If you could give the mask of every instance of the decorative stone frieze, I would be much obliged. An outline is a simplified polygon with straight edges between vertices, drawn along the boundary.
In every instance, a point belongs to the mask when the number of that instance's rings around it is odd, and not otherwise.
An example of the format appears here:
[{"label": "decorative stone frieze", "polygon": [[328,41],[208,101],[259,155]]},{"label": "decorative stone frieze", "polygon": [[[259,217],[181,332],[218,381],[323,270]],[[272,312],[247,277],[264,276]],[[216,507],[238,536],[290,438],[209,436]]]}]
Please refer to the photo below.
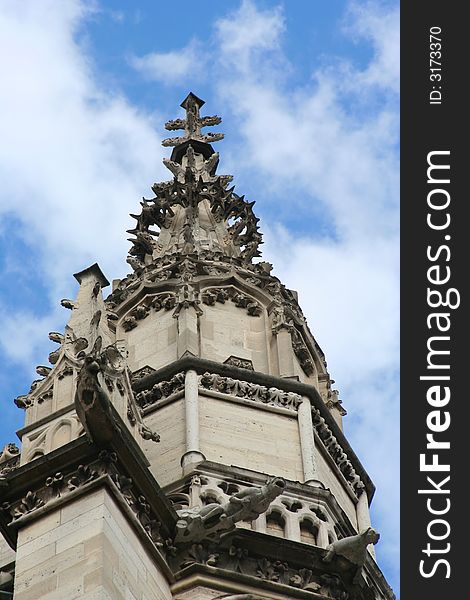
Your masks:
[{"label": "decorative stone frieze", "polygon": [[322,442],[324,446],[357,496],[363,492],[365,486],[360,477],[356,472],[350,460],[348,459],[346,454],[321,415],[318,409],[312,407],[312,419],[315,430]]},{"label": "decorative stone frieze", "polygon": [[66,502],[69,495],[76,493],[99,479],[103,481],[107,476],[114,485],[117,491],[130,508],[135,518],[156,547],[163,547],[164,542],[160,534],[161,523],[154,510],[131,477],[127,475],[119,461],[116,453],[103,450],[96,459],[89,464],[81,464],[65,473],[58,472],[52,474],[46,478],[42,485],[28,491],[23,497],[5,502],[1,505],[1,509],[8,523],[15,524],[24,517],[31,514],[40,509],[52,508],[51,503]]},{"label": "decorative stone frieze", "polygon": [[249,370],[254,371],[253,363],[251,360],[238,357],[234,356],[230,356],[229,358],[224,361],[224,364],[230,365],[239,368],[243,368]]},{"label": "decorative stone frieze", "polygon": [[375,593],[364,579],[354,583],[350,582],[348,570],[340,574],[326,571],[322,558],[324,550],[313,548],[296,562],[289,558],[276,558],[272,554],[263,556],[260,544],[255,550],[249,547],[248,539],[235,539],[224,544],[198,543],[189,546],[169,557],[170,563],[175,570],[181,570],[198,565],[220,569],[237,574],[246,585],[252,578],[264,581],[269,587],[260,589],[260,593],[266,594],[270,588],[278,594],[287,593],[288,587],[315,593],[322,597],[334,600],[375,600]]},{"label": "decorative stone frieze", "polygon": [[135,397],[137,403],[140,408],[144,409],[158,402],[163,400],[176,393],[184,390],[185,373],[181,372],[176,374],[168,381],[161,381],[155,384],[148,390],[143,390],[137,393]]},{"label": "decorative stone frieze", "polygon": [[307,375],[311,375],[315,370],[313,361],[310,352],[307,347],[299,331],[295,327],[291,330],[292,346],[295,354],[299,360],[299,362],[303,370]]},{"label": "decorative stone frieze", "polygon": [[131,376],[131,381],[132,385],[133,385],[140,380],[154,372],[156,370],[148,365],[147,365],[134,372]]},{"label": "decorative stone frieze", "polygon": [[293,410],[297,410],[302,400],[301,396],[292,392],[287,392],[273,387],[269,388],[268,387],[253,383],[220,376],[216,374],[205,373],[198,378],[201,388],[228,394],[237,397],[244,398],[272,406],[287,408]]},{"label": "decorative stone frieze", "polygon": [[227,300],[231,300],[237,307],[246,309],[247,313],[251,316],[258,316],[262,314],[262,306],[253,298],[236,290],[234,287],[215,287],[213,288],[206,288],[202,295],[202,299],[203,303],[211,306],[215,305],[216,302],[224,304]]},{"label": "decorative stone frieze", "polygon": [[167,311],[173,309],[177,303],[177,298],[174,293],[169,293],[165,292],[146,297],[143,302],[134,308],[122,321],[122,326],[125,331],[129,331],[137,327],[138,322],[146,318],[152,309],[157,312],[163,309]]}]

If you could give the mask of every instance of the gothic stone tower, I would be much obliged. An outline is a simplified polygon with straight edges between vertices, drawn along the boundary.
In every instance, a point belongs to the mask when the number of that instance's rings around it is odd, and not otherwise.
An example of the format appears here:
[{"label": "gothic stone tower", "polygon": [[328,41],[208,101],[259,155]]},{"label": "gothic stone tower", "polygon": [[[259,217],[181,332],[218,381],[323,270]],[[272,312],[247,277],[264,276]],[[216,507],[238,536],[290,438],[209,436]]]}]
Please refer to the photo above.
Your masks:
[{"label": "gothic stone tower", "polygon": [[167,130],[184,130],[183,136],[164,140],[162,145],[174,147],[170,159],[163,159],[174,179],[153,185],[154,198],[142,201],[131,234],[132,247],[127,261],[134,271],[122,280],[114,281],[111,294],[102,298],[108,282],[97,263],[75,275],[80,287],[75,301],[61,300],[72,313],[64,332],[48,334],[59,345],[49,356],[51,367],[41,366],[29,392],[14,401],[25,413],[25,425],[19,432],[21,451],[10,443],[0,456],[0,598],[58,600],[81,598],[100,600],[186,600],[245,599],[390,600],[394,597],[375,561],[373,546],[380,536],[370,527],[369,506],[375,488],[342,432],[344,410],[327,371],[324,356],[307,325],[294,293],[272,275],[269,262],[255,262],[262,238],[252,204],[230,187],[231,176],[216,174],[219,156],[210,145],[224,135],[200,132],[203,127],[220,124],[220,117],[201,117],[202,100],[190,93],[181,105],[187,117],[167,122]]}]

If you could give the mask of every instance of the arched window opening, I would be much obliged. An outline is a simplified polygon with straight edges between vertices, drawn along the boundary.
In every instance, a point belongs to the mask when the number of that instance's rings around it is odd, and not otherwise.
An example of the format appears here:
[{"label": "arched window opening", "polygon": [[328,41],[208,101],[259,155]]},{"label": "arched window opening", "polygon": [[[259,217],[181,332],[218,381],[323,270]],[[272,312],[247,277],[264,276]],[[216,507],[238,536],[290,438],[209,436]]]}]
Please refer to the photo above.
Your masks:
[{"label": "arched window opening", "polygon": [[317,545],[318,535],[318,529],[309,519],[304,519],[300,524],[300,532],[301,542],[312,545]]},{"label": "arched window opening", "polygon": [[285,537],[285,521],[282,515],[278,511],[273,511],[267,516],[266,521],[266,529],[268,534],[273,535],[279,537]]}]

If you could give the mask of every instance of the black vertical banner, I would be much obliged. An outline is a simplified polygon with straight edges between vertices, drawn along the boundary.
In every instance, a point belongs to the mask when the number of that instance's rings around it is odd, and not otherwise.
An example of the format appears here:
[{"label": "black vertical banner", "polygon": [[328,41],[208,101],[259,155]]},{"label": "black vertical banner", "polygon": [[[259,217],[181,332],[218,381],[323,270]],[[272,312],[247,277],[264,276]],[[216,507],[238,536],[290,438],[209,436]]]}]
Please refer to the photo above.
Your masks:
[{"label": "black vertical banner", "polygon": [[401,302],[402,319],[401,332],[401,523],[401,600],[427,600],[469,597],[467,578],[469,573],[467,543],[470,539],[469,511],[470,499],[470,474],[467,443],[470,439],[469,386],[464,386],[464,379],[470,376],[470,358],[466,342],[470,329],[468,290],[470,251],[470,230],[468,220],[470,168],[466,163],[469,154],[466,143],[470,133],[466,95],[470,70],[466,64],[469,56],[467,22],[464,16],[464,3],[428,1],[402,3],[401,50],[402,81],[401,86],[401,164],[401,259],[402,269]]}]

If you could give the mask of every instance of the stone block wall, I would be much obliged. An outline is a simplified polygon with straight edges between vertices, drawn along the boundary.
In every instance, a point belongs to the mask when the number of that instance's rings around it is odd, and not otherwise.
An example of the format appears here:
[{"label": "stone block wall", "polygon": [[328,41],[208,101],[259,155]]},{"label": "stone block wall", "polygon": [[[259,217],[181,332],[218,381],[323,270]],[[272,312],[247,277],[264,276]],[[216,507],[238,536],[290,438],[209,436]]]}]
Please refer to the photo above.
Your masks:
[{"label": "stone block wall", "polygon": [[152,599],[171,600],[172,596],[167,581],[141,544],[137,536],[107,491],[101,488],[26,525],[19,531],[17,552],[14,600],[63,600],[67,598],[94,600],[148,600]]}]

